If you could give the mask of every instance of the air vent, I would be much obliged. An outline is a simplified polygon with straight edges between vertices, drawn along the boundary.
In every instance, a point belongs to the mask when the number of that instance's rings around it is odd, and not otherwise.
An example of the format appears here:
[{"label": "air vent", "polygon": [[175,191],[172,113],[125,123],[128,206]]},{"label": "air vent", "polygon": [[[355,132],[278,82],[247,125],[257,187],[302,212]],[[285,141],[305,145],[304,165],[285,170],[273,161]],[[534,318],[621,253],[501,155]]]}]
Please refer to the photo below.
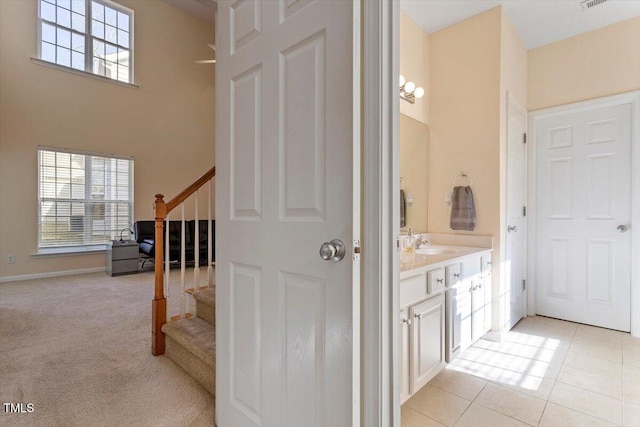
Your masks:
[{"label": "air vent", "polygon": [[581,2],[582,10],[584,11],[590,8],[594,7],[607,1],[609,0],[584,0]]}]

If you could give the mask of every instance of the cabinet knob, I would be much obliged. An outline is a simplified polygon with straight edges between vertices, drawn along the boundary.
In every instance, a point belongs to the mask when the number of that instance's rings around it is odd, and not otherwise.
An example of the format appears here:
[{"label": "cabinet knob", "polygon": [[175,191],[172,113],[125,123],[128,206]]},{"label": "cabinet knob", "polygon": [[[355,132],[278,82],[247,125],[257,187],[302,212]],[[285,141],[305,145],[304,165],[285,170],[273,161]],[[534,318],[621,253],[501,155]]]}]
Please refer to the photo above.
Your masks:
[{"label": "cabinet knob", "polygon": [[454,273],[453,276],[454,278],[458,278],[460,277],[460,273]]},{"label": "cabinet knob", "polygon": [[443,283],[444,281],[444,279],[440,278],[439,277],[436,281],[438,282],[436,283]]},{"label": "cabinet knob", "polygon": [[421,319],[422,315],[423,314],[417,313],[413,316],[416,317],[414,318]]},{"label": "cabinet knob", "polygon": [[408,325],[411,325],[412,323],[411,319],[409,318],[405,318],[407,319],[402,319],[402,323],[404,323]]}]

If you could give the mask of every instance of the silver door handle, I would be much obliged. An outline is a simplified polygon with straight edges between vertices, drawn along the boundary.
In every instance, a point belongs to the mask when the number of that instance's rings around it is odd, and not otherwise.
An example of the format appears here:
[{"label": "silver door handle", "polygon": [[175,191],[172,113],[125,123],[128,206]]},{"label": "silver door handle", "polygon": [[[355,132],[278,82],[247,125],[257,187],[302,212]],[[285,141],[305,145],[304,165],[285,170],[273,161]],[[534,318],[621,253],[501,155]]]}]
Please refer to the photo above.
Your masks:
[{"label": "silver door handle", "polygon": [[517,226],[514,226],[510,225],[507,227],[507,231],[510,232],[516,232],[517,230]]},{"label": "silver door handle", "polygon": [[330,242],[326,242],[322,244],[319,253],[323,260],[327,260],[339,261],[343,259],[345,254],[345,247],[342,241],[335,239]]},{"label": "silver door handle", "polygon": [[625,233],[628,229],[628,227],[624,225],[620,225],[617,227],[617,231],[620,233]]}]

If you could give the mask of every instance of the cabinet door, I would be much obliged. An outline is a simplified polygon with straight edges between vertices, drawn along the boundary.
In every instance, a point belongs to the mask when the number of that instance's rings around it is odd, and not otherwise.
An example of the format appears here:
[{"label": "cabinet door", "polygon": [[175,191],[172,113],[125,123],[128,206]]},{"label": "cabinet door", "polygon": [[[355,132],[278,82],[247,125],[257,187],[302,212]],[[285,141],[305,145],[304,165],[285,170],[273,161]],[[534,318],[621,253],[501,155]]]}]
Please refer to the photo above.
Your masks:
[{"label": "cabinet door", "polygon": [[492,325],[492,284],[491,261],[491,254],[481,256],[481,263],[482,279],[484,284],[483,287],[485,292],[484,296],[485,302],[485,326],[484,324],[485,333],[491,329]]},{"label": "cabinet door", "polygon": [[400,371],[402,376],[401,379],[401,404],[405,402],[411,395],[410,384],[410,326],[412,322],[409,316],[409,309],[401,310],[400,317],[400,322],[401,354],[401,366]]},{"label": "cabinet door", "polygon": [[486,321],[485,316],[486,312],[485,308],[485,288],[483,280],[481,276],[473,279],[472,284],[472,341],[475,341],[485,334],[485,323]]},{"label": "cabinet door", "polygon": [[411,392],[414,393],[431,380],[444,366],[445,341],[444,337],[445,327],[445,295],[440,295],[410,308],[412,323],[411,328],[412,332],[411,345],[412,360],[411,369]]},{"label": "cabinet door", "polygon": [[446,294],[447,319],[446,344],[446,361],[451,362],[461,351],[469,346],[471,342],[471,285],[470,281],[462,281],[452,288],[448,290]]}]

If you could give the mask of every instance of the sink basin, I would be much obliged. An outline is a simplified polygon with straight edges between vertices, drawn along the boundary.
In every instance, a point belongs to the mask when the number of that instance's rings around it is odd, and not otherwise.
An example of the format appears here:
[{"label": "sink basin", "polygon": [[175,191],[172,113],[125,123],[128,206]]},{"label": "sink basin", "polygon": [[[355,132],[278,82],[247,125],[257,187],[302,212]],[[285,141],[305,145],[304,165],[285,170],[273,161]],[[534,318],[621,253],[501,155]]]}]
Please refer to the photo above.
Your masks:
[{"label": "sink basin", "polygon": [[415,253],[425,255],[437,255],[452,254],[459,253],[460,251],[456,249],[439,247],[422,247],[424,248],[417,249],[416,248]]}]

